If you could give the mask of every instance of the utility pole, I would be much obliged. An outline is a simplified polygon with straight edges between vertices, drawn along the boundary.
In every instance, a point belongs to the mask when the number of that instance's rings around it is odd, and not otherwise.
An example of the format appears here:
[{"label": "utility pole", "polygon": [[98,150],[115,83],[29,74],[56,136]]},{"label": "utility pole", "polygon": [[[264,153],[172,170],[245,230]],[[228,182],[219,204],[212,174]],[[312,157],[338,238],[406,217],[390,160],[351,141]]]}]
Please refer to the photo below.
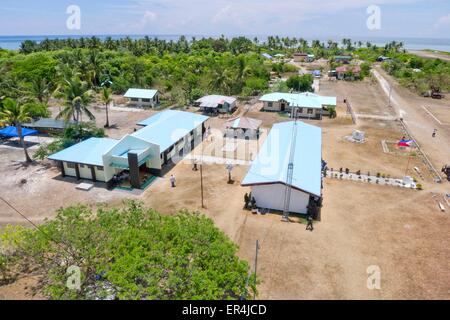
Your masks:
[{"label": "utility pole", "polygon": [[[255,280],[254,285],[256,289],[257,279],[257,269],[258,255],[260,247],[259,242],[259,240],[256,240],[256,248],[255,259],[254,268]],[[253,300],[254,299],[255,301],[256,297],[256,292],[254,292]]]},{"label": "utility pole", "polygon": [[203,164],[204,163],[200,164],[200,170],[201,186],[201,202],[202,208],[205,208],[204,204],[204,200],[203,183]]}]

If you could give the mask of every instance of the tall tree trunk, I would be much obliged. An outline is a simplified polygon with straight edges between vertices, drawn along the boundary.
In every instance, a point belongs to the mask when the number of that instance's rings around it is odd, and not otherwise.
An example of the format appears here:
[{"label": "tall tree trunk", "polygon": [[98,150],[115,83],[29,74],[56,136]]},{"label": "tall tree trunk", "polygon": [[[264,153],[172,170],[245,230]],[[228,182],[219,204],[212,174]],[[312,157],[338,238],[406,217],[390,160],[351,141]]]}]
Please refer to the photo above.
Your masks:
[{"label": "tall tree trunk", "polygon": [[108,103],[105,104],[106,108],[106,123],[105,127],[108,128],[109,128],[109,116]]},{"label": "tall tree trunk", "polygon": [[25,154],[26,160],[27,163],[31,163],[32,161],[27,151],[27,148],[25,144],[24,138],[22,132],[22,127],[20,122],[17,122],[16,125],[17,132],[19,139],[21,145],[23,149]]}]

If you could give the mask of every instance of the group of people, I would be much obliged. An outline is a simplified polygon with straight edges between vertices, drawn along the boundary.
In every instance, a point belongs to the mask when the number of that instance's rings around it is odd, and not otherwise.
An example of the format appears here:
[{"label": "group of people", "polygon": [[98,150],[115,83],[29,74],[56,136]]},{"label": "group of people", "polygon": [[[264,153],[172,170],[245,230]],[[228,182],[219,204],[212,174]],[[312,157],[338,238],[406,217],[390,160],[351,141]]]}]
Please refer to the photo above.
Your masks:
[{"label": "group of people", "polygon": [[252,210],[255,214],[257,211],[256,199],[251,195],[251,194],[245,193],[244,198],[245,203],[244,208],[247,210]]}]

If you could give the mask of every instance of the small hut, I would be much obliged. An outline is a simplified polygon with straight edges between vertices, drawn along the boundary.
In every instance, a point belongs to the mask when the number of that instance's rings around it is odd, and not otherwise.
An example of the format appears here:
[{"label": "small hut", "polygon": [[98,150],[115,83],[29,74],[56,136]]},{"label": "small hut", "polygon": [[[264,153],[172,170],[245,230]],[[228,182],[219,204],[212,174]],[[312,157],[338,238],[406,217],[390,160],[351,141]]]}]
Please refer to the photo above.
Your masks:
[{"label": "small hut", "polygon": [[202,112],[209,114],[228,113],[232,113],[237,107],[237,99],[233,97],[218,95],[208,95],[210,96],[205,96],[197,100],[194,105],[199,107]]},{"label": "small hut", "polygon": [[230,120],[226,122],[225,133],[225,137],[229,137],[249,139],[254,139],[258,140],[260,135],[260,128],[263,121],[246,117],[240,117],[236,118]]}]

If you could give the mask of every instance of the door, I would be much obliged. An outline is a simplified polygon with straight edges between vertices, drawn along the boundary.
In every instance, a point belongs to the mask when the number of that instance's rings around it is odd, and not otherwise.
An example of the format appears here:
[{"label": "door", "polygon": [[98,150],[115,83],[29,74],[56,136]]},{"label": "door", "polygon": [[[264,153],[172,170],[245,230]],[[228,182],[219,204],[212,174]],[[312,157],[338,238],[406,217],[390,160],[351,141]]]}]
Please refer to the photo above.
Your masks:
[{"label": "door", "polygon": [[286,103],[285,102],[281,102],[280,107],[280,109],[283,113],[285,111],[286,107]]}]

